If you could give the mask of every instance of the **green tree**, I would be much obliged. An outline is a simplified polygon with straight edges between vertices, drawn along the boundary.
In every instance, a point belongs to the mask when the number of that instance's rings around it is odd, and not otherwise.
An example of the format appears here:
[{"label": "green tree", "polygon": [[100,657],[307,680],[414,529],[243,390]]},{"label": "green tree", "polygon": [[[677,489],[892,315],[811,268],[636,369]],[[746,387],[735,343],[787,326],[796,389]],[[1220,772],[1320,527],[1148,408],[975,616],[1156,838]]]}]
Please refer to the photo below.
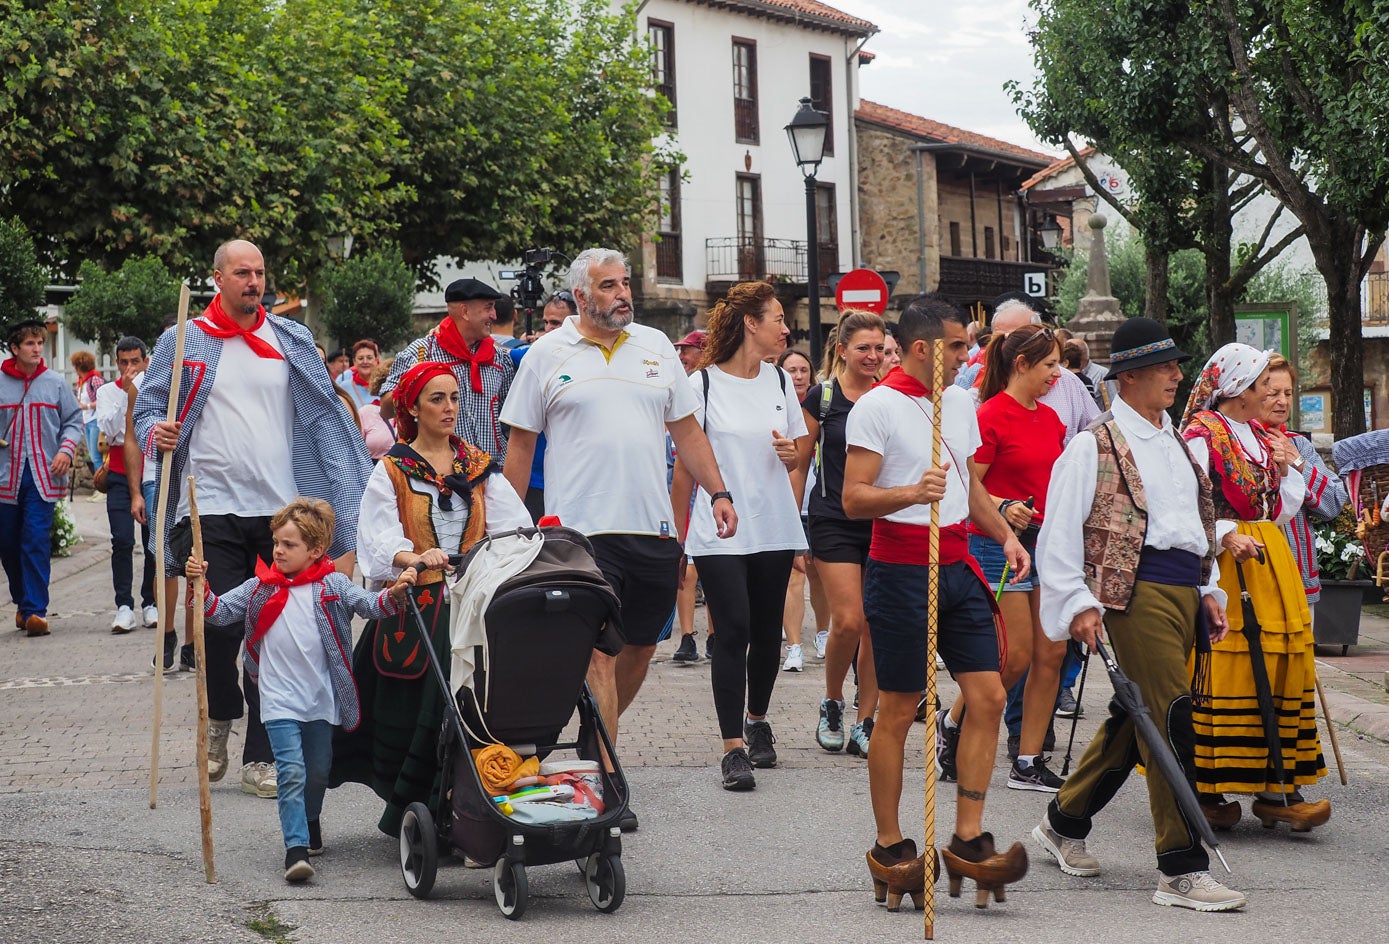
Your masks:
[{"label": "green tree", "polygon": [[405,263],[399,247],[392,243],[351,258],[326,270],[322,278],[322,286],[327,295],[322,312],[324,324],[342,347],[364,338],[374,339],[383,349],[390,350],[413,334],[412,318],[415,286],[415,274]]},{"label": "green tree", "polygon": [[36,308],[44,303],[45,274],[37,263],[34,242],[20,220],[0,218],[0,327],[36,317]]},{"label": "green tree", "polygon": [[108,272],[92,261],[84,262],[80,268],[78,289],[64,307],[65,320],[72,333],[83,340],[95,342],[101,350],[112,350],[122,337],[131,336],[140,338],[150,345],[158,338],[163,321],[178,310],[180,284],[159,259],[152,256],[128,258],[116,272]]}]

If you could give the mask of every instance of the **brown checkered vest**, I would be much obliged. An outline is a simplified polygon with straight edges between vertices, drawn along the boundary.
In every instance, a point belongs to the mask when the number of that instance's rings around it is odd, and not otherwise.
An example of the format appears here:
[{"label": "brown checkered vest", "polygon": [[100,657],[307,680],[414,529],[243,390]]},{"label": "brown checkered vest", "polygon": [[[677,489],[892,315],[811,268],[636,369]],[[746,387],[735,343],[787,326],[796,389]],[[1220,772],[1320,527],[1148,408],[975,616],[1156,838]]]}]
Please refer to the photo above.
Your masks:
[{"label": "brown checkered vest", "polygon": [[[1085,557],[1084,576],[1088,589],[1105,608],[1127,612],[1132,596],[1138,563],[1146,536],[1148,521],[1145,491],[1130,449],[1112,414],[1106,411],[1087,428],[1096,438],[1098,461],[1096,489],[1090,513],[1083,525]],[[1202,584],[1208,580],[1213,562],[1215,516],[1210,479],[1192,459],[1192,466],[1197,478],[1199,511],[1208,542],[1208,551],[1202,562]]]}]

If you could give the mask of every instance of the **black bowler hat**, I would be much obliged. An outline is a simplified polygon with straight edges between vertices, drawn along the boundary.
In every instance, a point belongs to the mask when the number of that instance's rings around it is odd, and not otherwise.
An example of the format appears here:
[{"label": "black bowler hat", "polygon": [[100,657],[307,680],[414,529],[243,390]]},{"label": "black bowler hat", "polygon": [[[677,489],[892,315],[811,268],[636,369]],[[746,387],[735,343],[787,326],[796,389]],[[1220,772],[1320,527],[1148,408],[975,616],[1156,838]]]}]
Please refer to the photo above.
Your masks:
[{"label": "black bowler hat", "polygon": [[1190,359],[1191,355],[1178,349],[1165,326],[1156,320],[1144,317],[1134,317],[1126,320],[1115,330],[1111,344],[1110,366],[1105,381],[1115,380],[1121,372],[1172,361],[1184,361]]},{"label": "black bowler hat", "polygon": [[465,278],[456,280],[448,285],[445,291],[445,302],[450,303],[481,299],[486,300],[495,300],[503,297],[499,291],[487,284],[474,278]]}]

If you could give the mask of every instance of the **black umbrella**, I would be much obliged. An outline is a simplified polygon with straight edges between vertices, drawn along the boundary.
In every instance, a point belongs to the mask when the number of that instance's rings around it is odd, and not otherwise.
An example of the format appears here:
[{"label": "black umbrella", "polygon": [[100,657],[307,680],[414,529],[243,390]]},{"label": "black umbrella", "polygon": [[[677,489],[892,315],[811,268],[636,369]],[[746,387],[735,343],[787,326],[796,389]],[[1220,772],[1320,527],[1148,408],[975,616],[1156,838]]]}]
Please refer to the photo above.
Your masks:
[{"label": "black umbrella", "polygon": [[1104,663],[1112,684],[1116,698],[1133,722],[1139,736],[1149,747],[1149,772],[1155,766],[1168,783],[1187,822],[1193,826],[1229,872],[1229,866],[1219,848],[1214,834],[1201,809],[1199,801],[1184,769],[1153,720],[1136,684],[1125,675],[1105,646],[1097,640],[1096,651]]},{"label": "black umbrella", "polygon": [[[1246,638],[1251,660],[1251,665],[1261,723],[1268,749],[1269,762],[1275,778],[1280,785],[1286,784],[1286,776],[1283,762],[1281,733],[1261,642],[1261,627],[1257,618],[1251,596],[1247,589],[1241,565],[1236,561],[1236,570],[1241,593],[1241,604],[1243,619],[1242,633]],[[1260,564],[1264,563],[1262,550],[1255,549]],[[1287,793],[1283,792],[1283,803],[1287,804]]]}]

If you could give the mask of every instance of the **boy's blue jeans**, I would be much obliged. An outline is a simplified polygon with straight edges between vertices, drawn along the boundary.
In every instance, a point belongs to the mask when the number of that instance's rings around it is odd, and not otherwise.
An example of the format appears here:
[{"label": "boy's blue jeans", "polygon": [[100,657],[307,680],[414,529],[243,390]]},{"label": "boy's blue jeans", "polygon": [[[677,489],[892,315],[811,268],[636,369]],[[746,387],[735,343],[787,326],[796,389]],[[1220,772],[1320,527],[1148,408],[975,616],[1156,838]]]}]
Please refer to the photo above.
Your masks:
[{"label": "boy's blue jeans", "polygon": [[309,843],[308,822],[319,818],[328,782],[332,756],[333,725],[326,721],[303,721],[281,719],[264,722],[275,760],[278,787],[277,802],[285,848],[307,847]]}]

